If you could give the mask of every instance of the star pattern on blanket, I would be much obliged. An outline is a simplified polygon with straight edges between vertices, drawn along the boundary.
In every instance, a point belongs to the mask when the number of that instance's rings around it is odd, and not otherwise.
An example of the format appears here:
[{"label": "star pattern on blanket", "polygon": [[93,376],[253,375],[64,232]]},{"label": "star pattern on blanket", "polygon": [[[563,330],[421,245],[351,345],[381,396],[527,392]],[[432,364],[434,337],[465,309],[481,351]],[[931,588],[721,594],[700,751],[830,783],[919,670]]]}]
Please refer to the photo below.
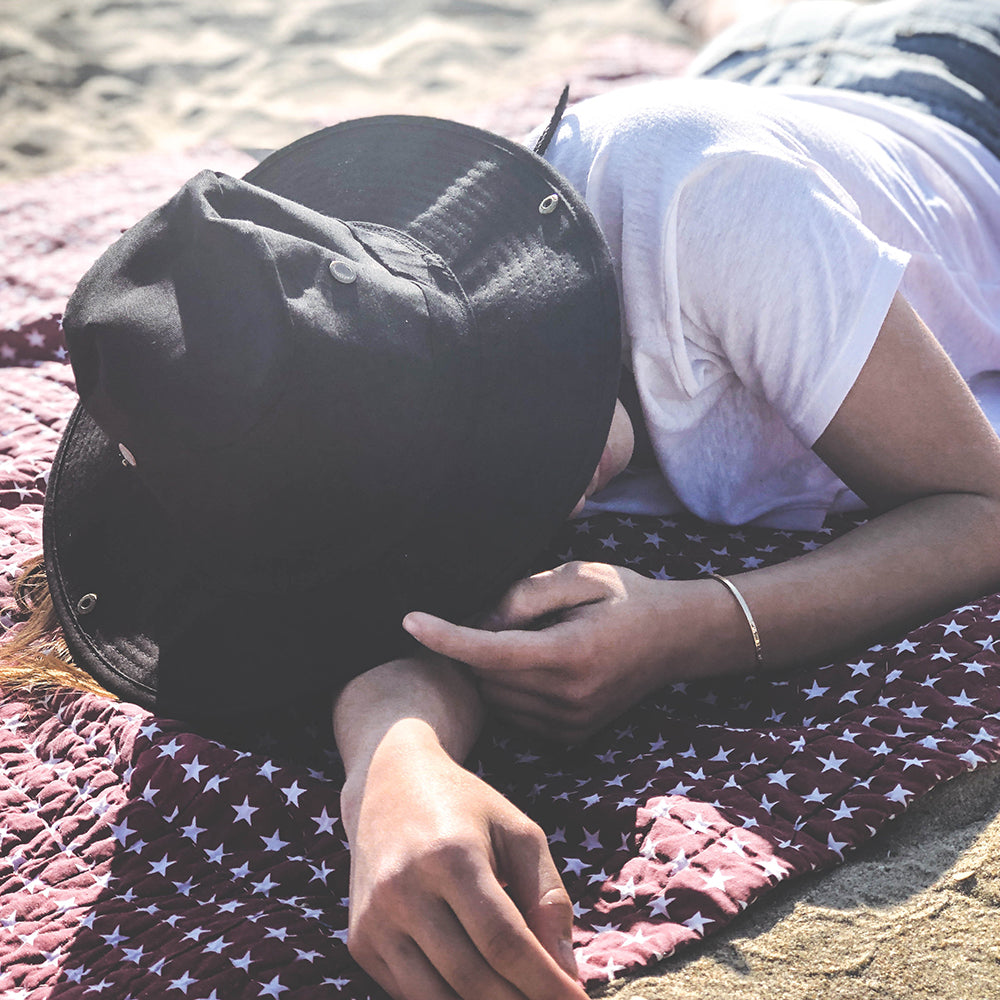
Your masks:
[{"label": "star pattern on blanket", "polygon": [[[594,986],[642,969],[718,930],[757,898],[792,877],[836,865],[937,783],[1000,759],[1000,595],[988,595],[911,631],[818,667],[776,675],[672,684],[583,745],[566,751],[490,726],[468,764],[540,823],[574,904],[576,950],[582,978]],[[209,1000],[243,997],[339,997],[355,1000],[385,996],[353,962],[346,947],[349,855],[338,813],[340,769],[321,706],[263,732],[204,735],[136,708],[76,692],[45,696],[10,692],[0,697],[0,996],[124,999],[144,995]],[[682,579],[758,568],[814,549],[855,526],[844,517],[813,533],[721,528],[686,518],[600,516],[567,524],[546,562],[586,559],[613,561],[658,579]],[[48,467],[75,395],[67,366],[50,361],[0,372],[0,592],[40,543],[40,518]]]},{"label": "star pattern on blanket", "polygon": [[[576,950],[583,980],[596,984],[647,966],[725,925],[751,901],[792,876],[834,865],[939,781],[997,759],[1000,740],[1000,661],[993,646],[1000,600],[992,596],[843,660],[799,673],[741,679],[722,687],[702,682],[675,683],[579,748],[563,750],[490,728],[469,765],[543,825],[555,862],[574,900]],[[309,731],[311,765],[223,744],[130,706],[110,704],[90,695],[65,694],[39,701],[9,695],[0,705],[0,884],[1,990],[60,986],[60,996],[249,996],[381,995],[346,952],[348,846],[337,815],[339,764],[321,726]],[[686,519],[602,517],[569,525],[552,558],[597,558],[610,537],[637,570],[678,578],[702,575],[707,564],[731,573],[749,558],[771,563],[852,527],[846,519],[816,535],[711,528]],[[263,734],[262,745],[282,746],[285,734]]]}]

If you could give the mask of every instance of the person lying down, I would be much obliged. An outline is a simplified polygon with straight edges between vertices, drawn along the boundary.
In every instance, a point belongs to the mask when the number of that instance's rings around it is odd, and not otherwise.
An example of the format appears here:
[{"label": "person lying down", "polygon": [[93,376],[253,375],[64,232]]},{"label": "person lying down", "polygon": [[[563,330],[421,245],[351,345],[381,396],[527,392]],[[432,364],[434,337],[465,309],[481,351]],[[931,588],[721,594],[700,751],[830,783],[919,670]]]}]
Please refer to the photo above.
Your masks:
[{"label": "person lying down", "polygon": [[[346,775],[341,802],[352,851],[349,950],[394,998],[582,998],[571,946],[572,909],[539,827],[462,765],[487,711],[505,724],[569,744],[583,740],[661,686],[687,678],[794,669],[1000,586],[1000,443],[986,413],[1000,414],[1000,2],[892,0],[862,6],[836,0],[791,5],[725,32],[700,55],[694,76],[615,91],[558,112],[532,148],[459,123],[397,115],[342,123],[276,151],[241,180],[205,171],[121,237],[86,274],[66,308],[64,325],[80,397],[48,480],[44,570],[52,605],[24,636],[61,634],[83,682],[197,725],[306,696],[328,698]],[[712,522],[816,529],[830,512],[866,510],[867,523],[814,552],[730,578],[655,581],[613,564],[576,562],[524,576],[561,521],[597,509],[658,513],[684,509]],[[24,640],[4,666],[7,682],[69,677]],[[969,55],[969,31],[996,42]]]}]

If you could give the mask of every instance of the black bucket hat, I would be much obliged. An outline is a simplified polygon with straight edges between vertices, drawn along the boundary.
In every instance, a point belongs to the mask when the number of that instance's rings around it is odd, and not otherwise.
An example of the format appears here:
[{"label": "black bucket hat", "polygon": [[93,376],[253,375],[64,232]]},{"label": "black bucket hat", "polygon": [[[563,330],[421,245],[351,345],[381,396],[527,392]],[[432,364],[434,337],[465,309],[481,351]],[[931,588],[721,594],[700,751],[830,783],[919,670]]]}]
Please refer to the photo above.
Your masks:
[{"label": "black bucket hat", "polygon": [[390,116],[347,122],[306,137],[268,157],[241,180],[205,171],[121,237],[91,268],[67,304],[64,326],[81,401],[70,420],[50,475],[44,525],[46,568],[55,605],[74,659],[110,691],[161,713],[206,721],[260,709],[297,696],[333,692],[354,675],[415,648],[399,623],[408,610],[426,610],[459,620],[481,610],[528,568],[585,489],[600,458],[615,403],[620,355],[617,281],[604,240],[580,196],[538,154],[487,131],[436,119]]}]

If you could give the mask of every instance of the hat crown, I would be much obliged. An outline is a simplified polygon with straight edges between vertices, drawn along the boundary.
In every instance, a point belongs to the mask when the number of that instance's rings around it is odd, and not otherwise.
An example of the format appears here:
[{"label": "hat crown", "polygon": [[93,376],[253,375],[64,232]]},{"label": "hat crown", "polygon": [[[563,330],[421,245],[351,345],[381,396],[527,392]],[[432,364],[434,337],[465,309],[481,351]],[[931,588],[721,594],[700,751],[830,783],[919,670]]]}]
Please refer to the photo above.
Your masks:
[{"label": "hat crown", "polygon": [[[64,324],[83,404],[109,437],[125,445],[135,460],[135,472],[188,535],[241,560],[274,558],[257,542],[262,515],[271,505],[294,506],[302,547],[317,548],[316,518],[344,502],[371,504],[386,517],[399,517],[412,500],[408,468],[433,461],[448,433],[437,421],[446,392],[442,370],[461,361],[461,342],[471,322],[452,295],[442,296],[433,280],[435,256],[408,237],[387,228],[348,224],[236,179],[206,171],[191,179],[169,203],[137,224],[90,271],[69,303]],[[427,300],[446,299],[450,307],[431,317]],[[296,546],[286,533],[280,543],[286,554]]]}]

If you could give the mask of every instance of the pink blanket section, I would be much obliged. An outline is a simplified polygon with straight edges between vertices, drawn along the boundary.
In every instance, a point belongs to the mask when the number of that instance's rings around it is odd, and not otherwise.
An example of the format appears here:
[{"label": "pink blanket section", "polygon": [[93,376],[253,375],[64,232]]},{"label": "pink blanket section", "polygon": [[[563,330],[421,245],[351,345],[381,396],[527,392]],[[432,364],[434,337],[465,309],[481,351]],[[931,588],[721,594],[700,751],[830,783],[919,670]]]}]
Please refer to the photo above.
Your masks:
[{"label": "pink blanket section", "polygon": [[[936,783],[1000,758],[1000,595],[988,595],[903,635],[892,635],[827,665],[774,677],[673,685],[583,746],[565,751],[490,727],[469,764],[540,822],[576,906],[575,942],[582,978],[595,986],[641,969],[723,927],[749,903],[795,875],[835,865]],[[304,757],[287,753],[280,728],[239,749],[133,707],[71,692],[42,698],[8,690],[0,700],[0,995],[19,998],[181,996],[194,1000],[381,996],[346,950],[348,855],[338,814],[339,765],[323,723],[299,726]],[[133,160],[121,166],[0,189],[4,237],[0,250],[0,541],[0,597],[6,597],[16,569],[40,549],[41,510],[49,465],[75,396],[57,324],[65,298],[86,266],[119,232],[204,165],[241,173],[252,163],[243,153],[222,149]],[[663,579],[735,572],[792,557],[853,526],[841,520],[814,534],[725,529],[688,519],[606,517],[568,524],[551,558],[605,559]],[[521,129],[544,117],[542,97],[489,112]],[[616,74],[634,79],[639,70],[611,50],[606,67],[583,82],[603,89]]]},{"label": "pink blanket section", "polygon": [[[575,904],[577,953],[583,979],[594,985],[640,969],[722,927],[751,902],[791,876],[833,865],[937,782],[1000,758],[1000,657],[995,647],[1000,598],[994,595],[819,669],[715,685],[675,684],[582,747],[564,751],[490,728],[470,764],[541,823]],[[73,693],[43,699],[7,692],[0,708],[0,995],[34,997],[165,995],[171,988],[190,998],[368,996],[379,992],[351,961],[345,946],[348,857],[338,814],[339,766],[322,727],[309,734],[313,755],[308,767],[258,745],[256,752],[236,749],[129,706]],[[605,516],[568,525],[553,556],[618,561],[661,579],[730,571],[787,558],[850,528],[845,521],[813,535],[724,529],[686,520]],[[65,366],[53,361],[0,371],[4,401],[0,442],[5,462],[3,526],[8,567],[35,549],[46,467],[74,398]]]}]

